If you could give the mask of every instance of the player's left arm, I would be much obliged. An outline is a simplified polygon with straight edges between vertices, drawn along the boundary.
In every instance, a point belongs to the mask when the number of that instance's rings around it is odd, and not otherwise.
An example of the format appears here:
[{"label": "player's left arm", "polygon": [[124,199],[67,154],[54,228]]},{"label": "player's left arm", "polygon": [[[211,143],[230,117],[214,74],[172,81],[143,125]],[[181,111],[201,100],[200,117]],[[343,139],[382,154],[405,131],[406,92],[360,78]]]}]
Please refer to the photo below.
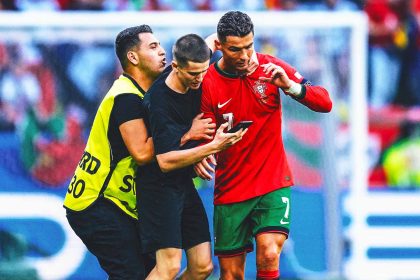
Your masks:
[{"label": "player's left arm", "polygon": [[123,141],[129,153],[138,165],[143,165],[154,159],[154,147],[152,138],[148,134],[144,119],[146,115],[146,111],[143,105],[143,102],[139,96],[135,94],[120,94],[115,97],[113,111],[115,122],[119,129]]},{"label": "player's left arm", "polygon": [[263,71],[267,76],[259,78],[260,80],[271,83],[280,88],[288,95],[309,108],[314,111],[326,113],[331,111],[332,107],[332,102],[328,92],[324,87],[316,85],[312,85],[311,82],[302,77],[295,69],[286,63],[274,62],[270,62],[262,65]]}]

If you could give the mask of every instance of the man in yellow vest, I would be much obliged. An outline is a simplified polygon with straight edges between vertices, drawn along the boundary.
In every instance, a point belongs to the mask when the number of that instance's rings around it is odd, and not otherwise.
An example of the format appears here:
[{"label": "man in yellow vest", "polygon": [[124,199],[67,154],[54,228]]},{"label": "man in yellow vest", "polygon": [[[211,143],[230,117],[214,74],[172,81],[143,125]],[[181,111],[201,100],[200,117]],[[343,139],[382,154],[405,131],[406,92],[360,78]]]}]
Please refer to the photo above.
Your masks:
[{"label": "man in yellow vest", "polygon": [[[116,54],[124,72],[114,83],[102,101],[95,117],[83,155],[70,182],[64,202],[69,223],[87,247],[97,258],[101,266],[109,276],[109,279],[125,279],[129,280],[144,279],[155,263],[154,258],[142,256],[137,223],[136,190],[134,178],[137,165],[142,165],[152,160],[154,156],[152,139],[148,135],[144,121],[143,96],[157,77],[162,73],[166,64],[165,52],[147,24],[125,29],[117,35],[115,43]],[[199,115],[188,133],[188,137],[194,137],[213,127],[209,120],[202,120]]]}]

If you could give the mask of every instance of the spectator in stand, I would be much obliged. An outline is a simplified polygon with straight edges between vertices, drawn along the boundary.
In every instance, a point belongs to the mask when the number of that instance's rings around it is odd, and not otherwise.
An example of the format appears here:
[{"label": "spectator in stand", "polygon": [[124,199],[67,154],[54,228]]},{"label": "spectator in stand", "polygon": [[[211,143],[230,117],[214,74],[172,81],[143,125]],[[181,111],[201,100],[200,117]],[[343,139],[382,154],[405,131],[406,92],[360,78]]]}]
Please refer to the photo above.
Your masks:
[{"label": "spectator in stand", "polygon": [[400,137],[384,152],[383,161],[383,166],[387,182],[391,187],[400,188],[420,188],[420,124],[419,111],[412,111],[417,114],[410,116],[409,113],[406,120],[402,124]]},{"label": "spectator in stand", "polygon": [[151,5],[151,7],[155,6],[154,7],[159,10],[166,10],[185,11],[206,10],[210,10],[211,8],[210,3],[213,1],[209,0],[191,0],[183,1],[167,0],[163,0],[155,1],[157,0],[153,1],[149,1],[155,5]]},{"label": "spectator in stand", "polygon": [[353,1],[347,0],[320,0],[322,1],[311,2],[307,2],[307,4],[301,4],[299,9],[302,10],[306,10],[327,11],[354,11],[359,10],[358,6]]},{"label": "spectator in stand", "polygon": [[414,13],[413,4],[412,0],[394,0],[389,3],[391,7],[395,12],[399,19],[399,24],[393,40],[398,48],[401,60],[401,67],[396,97],[394,101],[395,104],[405,106],[420,105],[420,83],[419,79],[420,75],[420,55],[419,51],[420,33],[420,27],[418,22]]},{"label": "spectator in stand", "polygon": [[141,10],[145,1],[131,0],[102,0],[98,1],[86,0],[79,1],[81,0],[56,0],[62,10],[93,10],[116,11],[137,10]]},{"label": "spectator in stand", "polygon": [[389,105],[393,100],[396,94],[401,65],[401,60],[397,45],[394,39],[399,27],[399,19],[396,13],[389,5],[388,1],[367,0],[366,4],[364,9],[368,17],[369,23],[369,64],[371,68],[369,70],[369,78],[370,94],[369,98],[370,106],[376,109]]},{"label": "spectator in stand", "polygon": [[75,0],[71,1],[68,1],[67,4],[67,9],[70,10],[86,10],[99,11],[104,10],[104,4],[105,0]]},{"label": "spectator in stand", "polygon": [[282,0],[265,0],[265,5],[267,10],[280,10],[282,7]]},{"label": "spectator in stand", "polygon": [[40,55],[32,45],[21,45],[16,44],[5,47],[8,54],[9,64],[4,68],[0,77],[0,99],[2,102],[2,112],[6,120],[16,126],[21,124],[27,109],[35,107],[42,101],[40,97],[42,93],[40,83],[34,72],[32,70],[31,66],[37,65],[42,62]]},{"label": "spectator in stand", "polygon": [[418,19],[420,22],[420,0],[415,0],[414,3],[414,9]]},{"label": "spectator in stand", "polygon": [[3,10],[17,10],[17,8],[14,0],[0,0],[0,11]]},{"label": "spectator in stand", "polygon": [[[417,44],[416,52],[416,56],[415,69],[413,75],[413,77],[419,77],[420,75],[420,36],[418,36],[416,46]],[[415,0],[414,5],[414,10],[417,20],[418,25],[420,26],[420,0]],[[419,95],[420,89],[420,83],[419,79],[416,79],[417,84],[416,91],[417,92],[416,99],[416,104],[420,106],[420,93]]]},{"label": "spectator in stand", "polygon": [[239,10],[264,10],[265,8],[264,1],[256,0],[213,0],[210,2],[212,2],[211,6],[212,10],[228,10],[234,7]]},{"label": "spectator in stand", "polygon": [[4,100],[3,91],[3,87],[2,83],[5,76],[9,75],[10,70],[12,62],[9,53],[7,46],[4,44],[0,44],[0,130],[14,130],[14,120],[10,116],[9,111],[11,109],[7,101],[8,100]]},{"label": "spectator in stand", "polygon": [[282,0],[282,10],[287,11],[293,11],[297,10],[299,5],[298,0]]},{"label": "spectator in stand", "polygon": [[60,9],[60,7],[56,1],[54,0],[15,0],[16,6],[19,11],[55,11]]},{"label": "spectator in stand", "polygon": [[[303,66],[302,71],[306,73],[309,78],[316,83],[316,79],[322,80],[323,72],[325,76],[325,70],[329,68],[336,74],[338,83],[331,86],[336,86],[337,88],[331,90],[331,92],[335,92],[337,96],[345,98],[349,96],[348,87],[349,60],[348,42],[349,38],[347,36],[343,36],[343,31],[335,28],[332,28],[329,32],[330,35],[321,40],[319,38],[317,43],[312,40],[306,43],[308,56],[306,57],[302,57],[305,62],[301,62]],[[307,4],[299,5],[298,10],[319,11],[328,12],[351,11],[355,11],[359,10],[358,6],[351,0],[321,0],[317,2],[307,2]],[[318,56],[313,55],[314,48],[321,48],[323,52],[331,54],[331,59],[329,59],[327,65],[320,65],[316,61],[323,61],[318,58],[322,53],[318,52]],[[311,61],[314,63],[306,63]]]}]

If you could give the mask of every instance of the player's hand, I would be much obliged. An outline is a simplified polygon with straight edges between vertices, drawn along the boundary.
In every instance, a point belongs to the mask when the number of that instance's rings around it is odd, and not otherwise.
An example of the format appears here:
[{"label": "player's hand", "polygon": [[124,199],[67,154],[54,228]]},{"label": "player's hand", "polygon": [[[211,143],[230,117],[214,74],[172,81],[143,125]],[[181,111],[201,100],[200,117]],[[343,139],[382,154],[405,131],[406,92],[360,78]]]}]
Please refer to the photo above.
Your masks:
[{"label": "player's hand", "polygon": [[266,82],[268,82],[280,88],[285,89],[289,89],[292,85],[291,81],[282,67],[270,62],[271,63],[264,64],[260,66],[263,68],[263,72],[268,76],[266,77],[259,77],[259,80]]},{"label": "player's hand", "polygon": [[247,129],[244,130],[242,129],[234,133],[225,133],[224,130],[228,127],[228,123],[223,123],[218,129],[214,138],[212,142],[215,146],[215,148],[219,151],[226,149],[231,146],[240,141],[247,131]]},{"label": "player's hand", "polygon": [[194,168],[196,175],[205,180],[211,180],[213,179],[212,172],[214,175],[215,170],[215,166],[217,165],[214,155],[210,155],[194,165]]},{"label": "player's hand", "polygon": [[203,119],[203,113],[199,113],[193,120],[192,125],[189,131],[187,132],[189,140],[210,140],[213,138],[213,134],[215,133],[216,124],[212,123],[212,119],[211,118],[207,118]]},{"label": "player's hand", "polygon": [[248,76],[255,72],[255,71],[259,66],[258,60],[256,55],[254,50],[254,52],[249,61],[248,67],[247,67],[246,71],[246,75]]}]

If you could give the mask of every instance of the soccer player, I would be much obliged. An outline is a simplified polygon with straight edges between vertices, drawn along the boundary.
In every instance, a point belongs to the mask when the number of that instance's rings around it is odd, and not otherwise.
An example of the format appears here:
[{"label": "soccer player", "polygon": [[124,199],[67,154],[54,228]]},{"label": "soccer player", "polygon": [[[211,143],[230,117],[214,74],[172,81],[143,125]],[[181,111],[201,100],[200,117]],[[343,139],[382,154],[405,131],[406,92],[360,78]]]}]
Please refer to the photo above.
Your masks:
[{"label": "soccer player", "polygon": [[[227,122],[229,128],[242,121],[253,121],[248,132],[238,144],[217,154],[217,166],[215,176],[214,205],[214,248],[220,264],[222,280],[244,279],[244,269],[246,253],[253,250],[252,240],[256,240],[256,253],[257,279],[280,279],[279,260],[283,245],[289,234],[291,201],[290,200],[290,187],[294,184],[287,161],[282,139],[281,117],[281,103],[279,89],[287,96],[317,112],[329,112],[333,106],[327,90],[320,86],[315,86],[305,79],[291,66],[282,60],[271,56],[254,52],[254,27],[249,15],[238,11],[229,11],[222,16],[218,24],[216,46],[222,53],[221,59],[211,65],[203,82],[201,110],[206,118],[211,118],[218,125]],[[205,159],[195,165],[195,170],[202,178],[211,179],[212,168]],[[261,65],[251,75],[245,75],[250,60],[256,60]]]},{"label": "soccer player", "polygon": [[190,140],[208,139],[208,134],[213,134],[215,129],[206,131],[202,137],[196,137],[189,139],[185,136],[200,109],[201,91],[201,83],[209,67],[210,51],[204,40],[196,34],[189,34],[178,39],[173,48],[173,54],[174,60],[171,67],[158,78],[145,96],[145,104],[149,111],[150,122],[147,126],[151,129],[157,161],[138,168],[136,180],[138,186],[137,199],[140,229],[140,236],[144,253],[156,251],[156,266],[147,278],[159,280],[174,279],[178,273],[181,265],[182,249],[186,251],[188,262],[187,269],[181,274],[181,279],[191,279],[198,280],[207,278],[212,270],[209,227],[205,210],[192,181],[193,170],[192,165],[206,157],[229,147],[241,140],[246,131],[241,130],[236,133],[224,133],[227,123],[220,126],[211,142],[196,148]]}]

